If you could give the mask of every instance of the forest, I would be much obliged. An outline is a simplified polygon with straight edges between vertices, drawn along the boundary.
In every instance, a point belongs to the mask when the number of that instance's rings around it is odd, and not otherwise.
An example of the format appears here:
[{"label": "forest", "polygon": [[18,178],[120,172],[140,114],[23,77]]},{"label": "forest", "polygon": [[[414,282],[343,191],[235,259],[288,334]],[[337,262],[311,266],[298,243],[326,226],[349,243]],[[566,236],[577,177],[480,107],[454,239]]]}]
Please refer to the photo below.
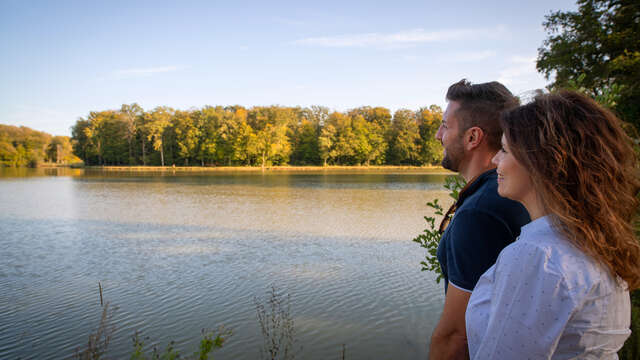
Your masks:
[{"label": "forest", "polygon": [[235,166],[310,165],[412,165],[416,166],[438,164],[442,156],[441,144],[434,138],[442,119],[442,109],[435,105],[414,111],[403,109],[398,110],[392,115],[389,109],[382,107],[361,107],[344,112],[332,111],[319,105],[308,108],[276,106],[246,108],[241,106],[208,106],[184,111],[162,106],[145,112],[139,104],[123,104],[120,109],[90,112],[86,118],[80,118],[72,128],[72,142],[74,153],[88,165]]},{"label": "forest", "polygon": [[69,137],[63,136],[53,136],[44,132],[37,131],[23,126],[19,127],[0,124],[0,166],[19,167],[27,166],[32,167],[36,167],[44,163],[67,164],[75,163],[81,161],[73,153],[71,141]]}]

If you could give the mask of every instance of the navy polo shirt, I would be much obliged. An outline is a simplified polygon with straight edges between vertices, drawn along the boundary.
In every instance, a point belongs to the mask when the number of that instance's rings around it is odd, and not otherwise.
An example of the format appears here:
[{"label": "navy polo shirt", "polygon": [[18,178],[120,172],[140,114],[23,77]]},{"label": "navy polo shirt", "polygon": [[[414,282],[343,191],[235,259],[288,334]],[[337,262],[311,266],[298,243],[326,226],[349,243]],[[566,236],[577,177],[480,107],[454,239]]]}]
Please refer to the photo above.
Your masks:
[{"label": "navy polo shirt", "polygon": [[495,263],[501,250],[514,241],[519,236],[521,227],[531,221],[525,208],[518,202],[499,196],[497,192],[497,175],[496,170],[492,169],[480,175],[461,193],[457,202],[457,209],[450,223],[443,234],[437,250],[437,255],[445,282],[445,293],[449,283],[462,290],[471,292],[482,274]]}]

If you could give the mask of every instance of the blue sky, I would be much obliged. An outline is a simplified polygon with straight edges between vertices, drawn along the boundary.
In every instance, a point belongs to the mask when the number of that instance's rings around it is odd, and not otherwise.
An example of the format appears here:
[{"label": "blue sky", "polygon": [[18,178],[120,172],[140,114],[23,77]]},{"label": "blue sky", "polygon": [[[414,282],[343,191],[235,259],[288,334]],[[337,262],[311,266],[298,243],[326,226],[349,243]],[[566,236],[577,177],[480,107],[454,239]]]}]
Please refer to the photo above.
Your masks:
[{"label": "blue sky", "polygon": [[70,135],[70,128],[79,117],[86,117],[89,111],[120,108],[120,104],[138,102],[146,111],[160,105],[183,109],[208,105],[268,105],[299,106],[322,105],[341,111],[364,105],[414,109],[432,104],[445,105],[444,94],[450,84],[462,78],[475,82],[500,80],[516,94],[545,86],[549,82],[535,72],[535,58],[544,38],[543,19],[553,10],[571,10],[576,8],[574,1],[393,1],[378,3],[371,1],[134,1],[46,1],[0,0],[0,123],[26,126],[57,135]]}]

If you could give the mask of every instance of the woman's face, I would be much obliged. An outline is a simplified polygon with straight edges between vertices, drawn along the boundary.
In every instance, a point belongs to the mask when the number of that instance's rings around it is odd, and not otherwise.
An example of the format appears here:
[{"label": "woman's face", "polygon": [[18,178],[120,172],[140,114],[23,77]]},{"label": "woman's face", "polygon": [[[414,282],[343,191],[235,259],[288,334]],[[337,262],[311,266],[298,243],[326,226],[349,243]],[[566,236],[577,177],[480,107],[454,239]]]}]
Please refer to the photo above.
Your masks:
[{"label": "woman's face", "polygon": [[523,203],[528,209],[527,202],[536,201],[535,193],[529,172],[520,164],[510,152],[509,144],[503,134],[501,141],[503,146],[493,158],[492,161],[497,167],[498,183],[498,194],[504,197]]}]

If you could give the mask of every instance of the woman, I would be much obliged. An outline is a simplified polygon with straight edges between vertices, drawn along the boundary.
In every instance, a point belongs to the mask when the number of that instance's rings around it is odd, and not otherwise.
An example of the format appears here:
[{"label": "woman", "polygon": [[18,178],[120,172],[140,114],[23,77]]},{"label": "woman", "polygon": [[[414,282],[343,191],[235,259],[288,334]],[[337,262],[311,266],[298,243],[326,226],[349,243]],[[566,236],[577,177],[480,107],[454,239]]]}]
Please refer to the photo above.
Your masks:
[{"label": "woman", "polygon": [[473,291],[466,312],[468,344],[471,359],[618,359],[616,354],[630,333],[630,306],[629,291],[640,286],[640,247],[635,237],[632,221],[636,212],[639,184],[635,171],[635,157],[629,139],[622,130],[617,117],[588,98],[572,91],[538,96],[533,102],[509,111],[500,119],[504,132],[502,139],[503,148],[492,160],[497,166],[499,195],[522,202],[533,221],[524,226],[519,239],[502,251],[495,265],[482,276]]}]

